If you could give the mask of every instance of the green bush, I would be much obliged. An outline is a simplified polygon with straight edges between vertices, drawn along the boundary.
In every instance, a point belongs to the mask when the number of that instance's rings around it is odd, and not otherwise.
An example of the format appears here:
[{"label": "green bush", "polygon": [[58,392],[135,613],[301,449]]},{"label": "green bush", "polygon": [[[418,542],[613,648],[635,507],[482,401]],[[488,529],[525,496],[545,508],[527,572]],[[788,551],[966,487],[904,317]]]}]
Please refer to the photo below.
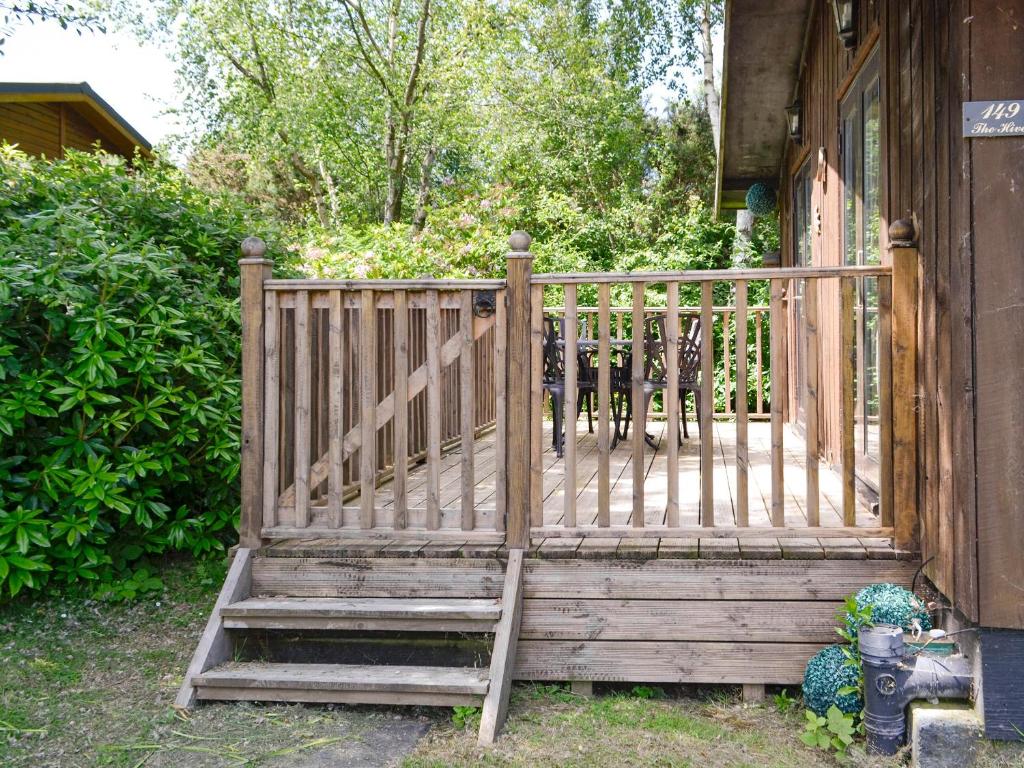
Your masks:
[{"label": "green bush", "polygon": [[230,201],[198,192],[172,166],[146,164],[135,171],[111,156],[71,153],[63,162],[45,163],[0,146],[0,586],[12,595],[56,580],[69,583],[85,579],[104,583],[131,572],[133,563],[176,549],[201,554],[220,549],[234,529],[238,509],[239,415],[239,323],[236,257],[239,240],[250,230],[245,211]]}]

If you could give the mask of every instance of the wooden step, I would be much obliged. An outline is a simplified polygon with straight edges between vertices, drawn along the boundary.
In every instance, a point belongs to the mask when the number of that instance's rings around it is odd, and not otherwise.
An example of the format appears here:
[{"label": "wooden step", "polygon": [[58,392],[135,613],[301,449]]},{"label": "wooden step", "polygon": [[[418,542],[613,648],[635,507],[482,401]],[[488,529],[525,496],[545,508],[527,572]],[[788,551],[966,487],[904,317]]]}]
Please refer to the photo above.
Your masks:
[{"label": "wooden step", "polygon": [[276,664],[260,662],[230,662],[195,676],[194,683],[198,699],[330,703],[349,703],[447,706],[480,705],[488,689],[488,670],[479,668],[313,664]]},{"label": "wooden step", "polygon": [[225,606],[220,612],[226,629],[281,629],[426,631],[479,632],[492,632],[501,615],[501,601],[490,599],[373,598],[251,598]]}]

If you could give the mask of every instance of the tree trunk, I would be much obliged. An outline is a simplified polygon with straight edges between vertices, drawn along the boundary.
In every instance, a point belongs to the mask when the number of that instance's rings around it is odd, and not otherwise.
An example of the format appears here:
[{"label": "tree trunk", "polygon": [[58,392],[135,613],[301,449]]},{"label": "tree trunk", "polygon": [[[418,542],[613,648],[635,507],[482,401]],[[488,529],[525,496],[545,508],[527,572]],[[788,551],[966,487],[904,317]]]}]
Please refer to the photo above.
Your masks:
[{"label": "tree trunk", "polygon": [[417,205],[412,226],[414,234],[421,233],[425,226],[427,215],[427,209],[430,203],[431,191],[431,174],[436,158],[436,150],[435,146],[429,146],[425,154],[420,168],[420,184],[417,199]]},{"label": "tree trunk", "polygon": [[705,104],[710,121],[715,152],[717,159],[720,153],[720,96],[715,84],[715,79],[710,0],[704,0],[704,13],[701,20],[702,48],[704,62],[703,67],[703,85]]},{"label": "tree trunk", "polygon": [[736,219],[736,232],[732,252],[732,266],[742,268],[749,266],[752,244],[752,239],[755,216],[746,208],[737,210]]}]

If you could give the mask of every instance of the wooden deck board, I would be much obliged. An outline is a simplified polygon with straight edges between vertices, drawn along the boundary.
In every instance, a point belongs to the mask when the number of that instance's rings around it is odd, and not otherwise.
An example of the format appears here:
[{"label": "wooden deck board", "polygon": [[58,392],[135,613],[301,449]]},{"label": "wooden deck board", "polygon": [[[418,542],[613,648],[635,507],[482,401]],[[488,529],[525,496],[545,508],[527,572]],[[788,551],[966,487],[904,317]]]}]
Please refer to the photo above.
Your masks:
[{"label": "wooden deck board", "polygon": [[[659,536],[658,530],[667,520],[668,484],[667,430],[665,421],[648,421],[647,429],[657,447],[644,446],[644,524],[651,534],[638,539],[621,538],[613,527],[606,536],[596,532],[582,538],[559,538],[535,531],[531,556],[560,559],[613,557],[629,559],[672,558],[731,559],[898,559],[890,540],[874,538],[784,537],[772,535],[770,424],[756,421],[749,422],[748,526],[763,529],[764,537],[736,538],[709,535],[683,539]],[[407,481],[408,529],[391,538],[386,529],[358,530],[358,498],[345,504],[345,526],[334,539],[318,526],[306,540],[281,540],[260,552],[276,556],[481,557],[503,556],[500,542],[473,539],[493,532],[497,473],[495,437],[492,432],[479,435],[474,443],[474,465],[476,474],[475,517],[479,531],[461,533],[455,527],[461,518],[461,448],[457,444],[442,455],[440,471],[442,532],[421,531],[426,512],[427,470],[425,463],[410,467]],[[737,516],[736,424],[720,420],[712,423],[715,525],[734,526]],[[579,526],[596,526],[598,511],[598,439],[581,423],[576,450],[576,515]],[[633,487],[633,442],[627,438],[609,452],[609,515],[612,526],[632,527]],[[787,526],[806,526],[805,448],[800,435],[787,429],[784,442],[784,508]],[[699,526],[700,478],[700,444],[695,422],[679,450],[679,526]],[[565,489],[564,460],[557,457],[552,445],[552,425],[547,421],[542,438],[544,524],[555,532],[563,527]],[[823,464],[819,476],[819,504],[822,527],[842,527],[842,477]],[[394,489],[390,478],[375,489],[378,525],[387,525],[394,508]],[[860,498],[855,512],[858,526],[877,528],[880,522]],[[322,520],[327,510],[314,502],[310,510],[313,521]]]}]

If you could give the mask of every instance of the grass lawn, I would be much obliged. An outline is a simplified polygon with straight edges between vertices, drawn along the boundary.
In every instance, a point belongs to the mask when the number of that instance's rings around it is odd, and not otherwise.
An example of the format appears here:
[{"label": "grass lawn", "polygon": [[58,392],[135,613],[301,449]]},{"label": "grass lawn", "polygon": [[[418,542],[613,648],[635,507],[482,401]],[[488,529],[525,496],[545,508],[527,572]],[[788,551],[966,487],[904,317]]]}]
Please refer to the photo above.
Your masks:
[{"label": "grass lawn", "polygon": [[[123,766],[130,768],[174,766],[288,766],[294,768],[396,765],[412,768],[460,766],[738,766],[764,767],[837,765],[833,758],[805,747],[799,740],[802,717],[798,706],[781,713],[772,701],[757,707],[742,706],[732,690],[707,690],[696,694],[663,696],[657,688],[626,688],[586,700],[559,686],[516,686],[507,729],[496,747],[484,751],[476,746],[477,712],[416,708],[227,704],[201,706],[185,719],[170,706],[224,574],[223,563],[178,561],[163,568],[164,594],[131,603],[109,603],[65,595],[20,602],[0,608],[0,766],[12,768]],[[1020,751],[989,750],[988,765],[1024,765]],[[860,756],[856,765],[897,766],[895,760],[873,763]]]}]

